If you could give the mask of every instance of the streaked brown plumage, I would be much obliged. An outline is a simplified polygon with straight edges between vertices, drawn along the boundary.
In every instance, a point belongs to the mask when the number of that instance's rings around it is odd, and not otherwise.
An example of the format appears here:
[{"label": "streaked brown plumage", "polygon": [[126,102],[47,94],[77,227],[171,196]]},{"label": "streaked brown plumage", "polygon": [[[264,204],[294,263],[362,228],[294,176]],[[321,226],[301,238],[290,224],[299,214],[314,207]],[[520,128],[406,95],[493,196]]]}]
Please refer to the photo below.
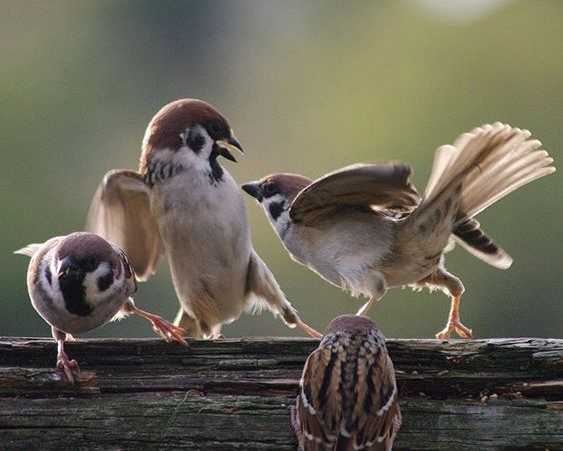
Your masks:
[{"label": "streaked brown plumage", "polygon": [[335,318],[328,327],[319,346],[307,359],[300,384],[300,392],[292,412],[292,421],[302,450],[339,450],[390,450],[401,423],[401,415],[397,397],[397,389],[393,365],[388,355],[384,337],[368,317],[345,315]]}]

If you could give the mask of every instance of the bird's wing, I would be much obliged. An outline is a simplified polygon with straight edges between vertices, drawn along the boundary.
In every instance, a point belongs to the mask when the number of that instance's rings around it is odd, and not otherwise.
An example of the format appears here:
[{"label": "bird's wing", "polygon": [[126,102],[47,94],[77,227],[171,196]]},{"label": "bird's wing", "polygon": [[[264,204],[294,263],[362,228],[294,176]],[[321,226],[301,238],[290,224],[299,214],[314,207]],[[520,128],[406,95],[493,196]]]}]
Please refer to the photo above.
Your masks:
[{"label": "bird's wing", "polygon": [[291,205],[289,212],[290,216],[294,221],[308,225],[313,225],[317,222],[330,217],[339,210],[352,208],[397,213],[409,213],[416,208],[421,200],[415,188],[409,181],[411,170],[409,166],[398,163],[387,163],[385,164],[355,164],[332,172],[316,180],[298,194]]},{"label": "bird's wing", "polygon": [[358,360],[356,369],[358,382],[354,388],[355,392],[345,394],[355,397],[354,410],[348,418],[342,418],[343,393],[341,392],[342,362],[337,358],[337,354],[328,348],[314,350],[307,360],[301,382],[301,391],[297,400],[297,412],[301,429],[302,444],[305,450],[322,449],[337,449],[348,450],[357,449],[390,450],[401,423],[401,416],[397,398],[397,390],[392,362],[386,353],[380,353],[373,359],[365,355]]},{"label": "bird's wing", "polygon": [[121,248],[127,255],[138,280],[145,280],[154,273],[163,253],[163,246],[157,224],[150,212],[149,195],[149,189],[138,172],[127,170],[112,170],[105,175],[91,203],[86,226],[86,230],[99,235]]},{"label": "bird's wing", "polygon": [[337,391],[339,383],[337,374],[340,368],[335,371],[334,366],[339,364],[335,354],[329,348],[319,348],[312,352],[306,361],[300,385],[301,390],[297,398],[296,411],[301,429],[302,446],[304,450],[327,449],[334,449],[337,437],[332,431],[336,430],[341,419],[340,397]]},{"label": "bird's wing", "polygon": [[350,449],[391,450],[392,445],[401,424],[401,415],[397,397],[397,388],[393,365],[387,353],[379,353],[371,363],[367,357],[360,357],[358,364],[359,380],[365,382],[358,385],[356,394],[358,401],[352,416],[345,425],[346,429],[351,431],[350,437],[346,437],[344,433],[340,437],[353,445]]}]

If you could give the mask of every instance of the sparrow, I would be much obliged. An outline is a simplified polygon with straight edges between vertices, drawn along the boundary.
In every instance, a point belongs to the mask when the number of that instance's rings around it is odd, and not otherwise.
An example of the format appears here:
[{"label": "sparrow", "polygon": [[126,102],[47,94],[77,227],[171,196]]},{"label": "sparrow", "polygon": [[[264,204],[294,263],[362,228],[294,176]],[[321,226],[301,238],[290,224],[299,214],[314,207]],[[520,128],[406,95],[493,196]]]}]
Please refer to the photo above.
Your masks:
[{"label": "sparrow", "polygon": [[513,259],[490,239],[475,218],[483,210],[517,188],[555,171],[547,152],[540,149],[542,142],[531,138],[530,132],[499,123],[484,125],[458,137],[452,145],[443,145],[436,150],[432,170],[422,199],[409,179],[411,168],[403,163],[356,164],[332,172],[314,181],[296,174],[273,174],[241,187],[260,203],[283,244],[294,260],[310,268],[327,281],[349,291],[354,297],[366,296],[368,300],[357,313],[364,315],[391,287],[410,286],[417,290],[424,287],[441,290],[452,298],[447,326],[435,336],[440,339],[449,338],[454,331],[463,338],[473,338],[472,330],[462,324],[459,315],[459,306],[464,287],[460,279],[446,270],[444,256],[457,242],[474,256],[495,267],[503,269],[510,267]]},{"label": "sparrow", "polygon": [[299,386],[299,394],[292,410],[292,421],[301,450],[390,450],[401,424],[401,414],[397,397],[397,387],[393,364],[388,354],[384,338],[372,321],[364,316],[344,315],[336,318],[330,323],[317,349],[313,351],[306,361]]},{"label": "sparrow", "polygon": [[142,152],[138,171],[112,170],[106,174],[91,204],[86,229],[102,236],[122,248],[128,255],[138,280],[144,281],[155,272],[163,254],[167,256],[174,286],[181,306],[174,323],[184,328],[187,335],[196,338],[215,338],[221,336],[221,326],[237,320],[242,312],[267,307],[290,327],[297,326],[315,338],[321,335],[303,322],[284,295],[270,270],[253,249],[245,205],[239,188],[230,173],[219,164],[219,156],[236,163],[232,150],[243,150],[227,121],[211,104],[195,99],[181,99],[164,106],[149,123],[142,144]]},{"label": "sparrow", "polygon": [[182,328],[175,326],[158,316],[137,308],[131,296],[137,290],[134,273],[123,251],[97,235],[84,232],[77,232],[64,236],[54,237],[42,244],[31,244],[14,252],[31,257],[27,275],[28,292],[33,306],[42,318],[51,326],[52,334],[58,345],[57,362],[56,367],[63,370],[69,382],[74,383],[72,368],[79,368],[76,360],[70,360],[64,349],[65,339],[72,339],[72,335],[89,331],[116,319],[120,319],[132,314],[146,318],[152,325],[154,330],[167,341],[176,340],[186,346]]}]

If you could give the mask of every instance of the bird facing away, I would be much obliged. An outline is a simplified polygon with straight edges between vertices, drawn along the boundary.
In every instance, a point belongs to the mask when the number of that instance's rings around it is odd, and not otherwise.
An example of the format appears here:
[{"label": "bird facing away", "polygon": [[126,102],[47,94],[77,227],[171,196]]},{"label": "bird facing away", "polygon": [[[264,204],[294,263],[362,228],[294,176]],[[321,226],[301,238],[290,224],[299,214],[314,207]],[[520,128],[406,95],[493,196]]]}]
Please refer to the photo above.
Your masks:
[{"label": "bird facing away", "polygon": [[55,237],[42,244],[32,244],[14,252],[31,257],[27,275],[28,292],[33,306],[43,319],[51,326],[52,334],[58,345],[57,367],[63,370],[70,383],[75,382],[71,368],[78,368],[77,362],[69,359],[64,349],[65,340],[75,334],[86,332],[101,326],[112,320],[122,318],[130,314],[138,315],[150,321],[155,331],[167,341],[174,339],[187,346],[183,336],[184,330],[173,325],[160,317],[137,308],[130,296],[137,290],[133,271],[123,251],[97,235],[83,232],[77,232],[66,236]]},{"label": "bird facing away", "polygon": [[401,424],[401,414],[397,397],[397,389],[393,364],[388,354],[384,338],[370,319],[364,316],[344,315],[334,319],[328,327],[319,347],[307,358],[300,383],[300,390],[295,406],[292,410],[292,421],[301,449],[308,450],[390,450]]},{"label": "bird facing away", "polygon": [[92,202],[86,228],[120,246],[128,255],[139,280],[145,280],[154,273],[163,254],[167,255],[174,286],[181,306],[174,324],[184,328],[189,336],[196,338],[219,337],[222,325],[237,320],[243,310],[267,307],[290,327],[297,326],[312,336],[321,335],[302,321],[281,290],[271,272],[252,247],[246,209],[240,190],[231,175],[219,164],[218,156],[236,162],[231,150],[242,148],[226,119],[211,105],[201,100],[181,99],[166,105],[149,122],[142,145],[143,149],[138,171],[112,170],[106,174]]},{"label": "bird facing away", "polygon": [[244,185],[243,189],[258,200],[285,247],[294,260],[307,266],[327,281],[349,291],[356,297],[365,296],[369,301],[357,312],[364,315],[386,292],[388,288],[409,285],[414,288],[440,289],[451,297],[451,309],[446,327],[435,336],[440,339],[449,338],[453,331],[463,338],[472,338],[472,331],[460,322],[459,306],[464,287],[462,281],[445,269],[444,256],[457,242],[474,256],[495,267],[505,269],[511,265],[513,259],[485,234],[475,216],[505,195],[534,180],[554,172],[553,161],[541,147],[540,141],[531,138],[530,132],[499,123],[484,125],[458,137],[453,144],[439,147],[435,153],[433,166],[423,200],[409,181],[411,168],[401,163],[352,165],[332,172],[315,181],[295,174],[274,174]]}]

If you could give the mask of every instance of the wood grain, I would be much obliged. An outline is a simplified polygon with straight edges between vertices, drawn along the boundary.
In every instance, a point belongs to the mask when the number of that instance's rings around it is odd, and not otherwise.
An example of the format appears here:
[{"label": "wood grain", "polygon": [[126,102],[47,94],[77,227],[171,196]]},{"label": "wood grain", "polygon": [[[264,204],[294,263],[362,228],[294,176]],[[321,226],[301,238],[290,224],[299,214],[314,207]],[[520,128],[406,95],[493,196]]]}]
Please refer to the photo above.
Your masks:
[{"label": "wood grain", "polygon": [[[191,341],[189,349],[151,339],[111,339],[81,340],[66,344],[67,353],[79,362],[82,370],[74,386],[68,385],[54,368],[56,345],[47,339],[3,337],[0,343],[0,449],[53,449],[63,447],[97,449],[167,449],[178,448],[210,450],[246,449],[296,450],[296,441],[288,418],[305,358],[319,342],[309,339],[265,338],[228,339],[213,341]],[[435,450],[516,449],[563,449],[563,339],[520,338],[464,341],[412,340],[388,340],[388,348],[395,365],[403,414],[403,425],[394,449]]]}]

